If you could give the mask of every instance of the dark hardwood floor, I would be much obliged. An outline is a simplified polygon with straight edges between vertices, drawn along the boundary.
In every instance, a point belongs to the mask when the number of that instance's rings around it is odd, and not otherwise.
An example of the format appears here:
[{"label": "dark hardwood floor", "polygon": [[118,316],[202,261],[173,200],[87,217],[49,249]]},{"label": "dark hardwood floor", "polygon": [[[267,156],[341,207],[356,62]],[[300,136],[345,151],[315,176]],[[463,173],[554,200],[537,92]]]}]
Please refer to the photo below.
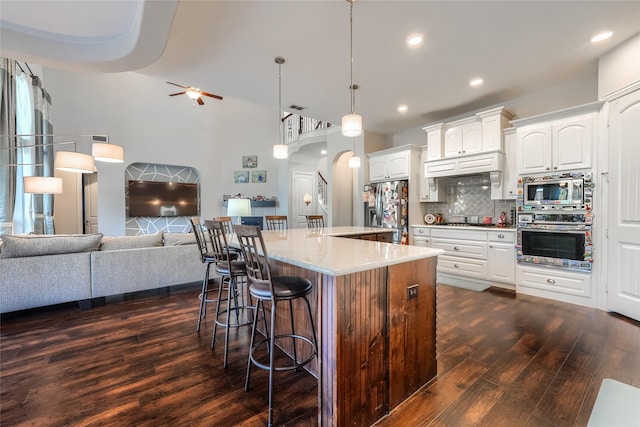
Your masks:
[{"label": "dark hardwood floor", "polygon": [[[0,423],[4,426],[29,425],[39,426],[90,425],[121,426],[197,426],[266,425],[267,372],[254,370],[250,392],[243,391],[246,362],[247,328],[231,333],[229,367],[222,369],[223,329],[215,351],[210,350],[211,314],[199,334],[195,332],[198,289],[190,287],[117,299],[84,311],[72,305],[3,316],[0,332]],[[486,426],[586,426],[602,379],[611,378],[640,387],[640,324],[615,314],[494,289],[480,293],[447,286],[438,286],[438,377],[376,425],[385,426],[481,425]],[[305,371],[276,374],[275,421],[277,425],[305,426],[317,424],[317,381]]]}]

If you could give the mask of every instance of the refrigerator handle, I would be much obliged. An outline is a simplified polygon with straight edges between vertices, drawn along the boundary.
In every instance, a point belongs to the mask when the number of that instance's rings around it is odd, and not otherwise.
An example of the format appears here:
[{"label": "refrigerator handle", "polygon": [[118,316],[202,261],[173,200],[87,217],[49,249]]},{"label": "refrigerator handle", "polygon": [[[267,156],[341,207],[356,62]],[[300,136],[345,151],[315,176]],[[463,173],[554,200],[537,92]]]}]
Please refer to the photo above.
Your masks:
[{"label": "refrigerator handle", "polygon": [[376,187],[376,210],[377,222],[374,226],[381,227],[383,223],[383,214],[382,187],[384,187],[380,184],[379,183]]}]

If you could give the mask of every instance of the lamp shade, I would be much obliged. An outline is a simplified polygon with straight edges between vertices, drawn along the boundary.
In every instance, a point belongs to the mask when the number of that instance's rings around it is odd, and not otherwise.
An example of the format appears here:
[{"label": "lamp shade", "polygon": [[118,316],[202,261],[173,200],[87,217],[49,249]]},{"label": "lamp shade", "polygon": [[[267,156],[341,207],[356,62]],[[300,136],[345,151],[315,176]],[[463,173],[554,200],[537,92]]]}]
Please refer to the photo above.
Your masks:
[{"label": "lamp shade", "polygon": [[237,216],[251,216],[251,199],[228,199],[227,215],[232,217]]},{"label": "lamp shade", "polygon": [[23,179],[25,193],[46,194],[61,194],[63,191],[63,183],[62,178],[54,177],[26,176]]},{"label": "lamp shade", "polygon": [[273,147],[273,157],[276,159],[287,159],[288,157],[288,146],[284,144],[275,144]]},{"label": "lamp shade", "polygon": [[95,160],[104,162],[115,163],[122,163],[124,160],[124,147],[115,144],[105,143],[92,143],[92,154]]},{"label": "lamp shade", "polygon": [[342,117],[342,135],[348,137],[354,137],[358,136],[362,134],[362,117],[355,113],[351,113]]},{"label": "lamp shade", "polygon": [[348,159],[348,167],[351,168],[356,169],[360,167],[360,157],[354,155]]},{"label": "lamp shade", "polygon": [[62,171],[81,173],[92,173],[95,171],[94,158],[90,155],[81,153],[65,151],[57,151],[55,158],[55,168]]}]

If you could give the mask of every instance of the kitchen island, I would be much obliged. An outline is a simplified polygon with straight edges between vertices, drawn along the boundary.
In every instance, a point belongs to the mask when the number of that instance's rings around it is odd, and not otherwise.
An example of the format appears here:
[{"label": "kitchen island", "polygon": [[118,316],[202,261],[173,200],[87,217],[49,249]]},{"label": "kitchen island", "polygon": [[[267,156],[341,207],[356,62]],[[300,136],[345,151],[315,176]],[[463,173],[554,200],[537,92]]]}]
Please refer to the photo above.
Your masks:
[{"label": "kitchen island", "polygon": [[[310,298],[319,345],[319,356],[307,368],[319,380],[319,425],[371,425],[436,376],[436,308],[435,293],[437,257],[443,250],[385,243],[366,239],[341,238],[389,232],[385,229],[358,227],[333,227],[321,230],[297,229],[262,232],[275,274],[297,275],[308,278],[315,285]],[[301,305],[294,305],[296,332],[311,337],[310,327]],[[290,330],[286,303],[278,313],[277,329]],[[299,355],[303,360],[307,354],[298,348]],[[291,349],[284,345],[282,349],[291,354]]]}]

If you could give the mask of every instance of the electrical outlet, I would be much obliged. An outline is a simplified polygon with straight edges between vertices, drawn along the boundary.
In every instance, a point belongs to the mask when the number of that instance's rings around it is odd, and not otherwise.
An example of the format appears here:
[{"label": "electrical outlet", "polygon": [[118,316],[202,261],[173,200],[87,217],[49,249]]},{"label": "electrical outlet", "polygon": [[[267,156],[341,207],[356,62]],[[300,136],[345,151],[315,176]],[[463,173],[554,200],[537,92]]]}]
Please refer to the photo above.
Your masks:
[{"label": "electrical outlet", "polygon": [[418,284],[416,284],[407,287],[407,300],[409,300],[417,297],[418,295],[418,288],[419,290]]}]

